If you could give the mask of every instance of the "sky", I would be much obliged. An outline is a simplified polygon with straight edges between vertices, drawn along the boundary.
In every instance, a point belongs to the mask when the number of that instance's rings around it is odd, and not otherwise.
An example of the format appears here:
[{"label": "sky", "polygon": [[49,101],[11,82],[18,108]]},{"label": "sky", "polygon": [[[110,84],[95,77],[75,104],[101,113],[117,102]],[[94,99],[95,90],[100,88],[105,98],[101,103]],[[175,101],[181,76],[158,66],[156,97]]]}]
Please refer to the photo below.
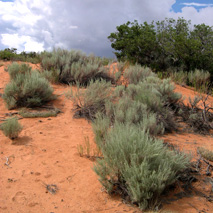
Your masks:
[{"label": "sky", "polygon": [[75,49],[80,49],[88,54],[93,53],[97,56],[114,57],[113,50],[110,42],[107,38],[111,33],[116,31],[116,27],[129,21],[138,20],[139,23],[155,21],[159,21],[168,18],[175,18],[182,17],[187,20],[191,20],[192,25],[204,23],[213,27],[213,0],[60,0],[0,0],[0,50],[7,48],[17,48],[18,52],[24,51],[28,52],[31,51],[40,52],[44,50],[50,51],[54,48]]}]

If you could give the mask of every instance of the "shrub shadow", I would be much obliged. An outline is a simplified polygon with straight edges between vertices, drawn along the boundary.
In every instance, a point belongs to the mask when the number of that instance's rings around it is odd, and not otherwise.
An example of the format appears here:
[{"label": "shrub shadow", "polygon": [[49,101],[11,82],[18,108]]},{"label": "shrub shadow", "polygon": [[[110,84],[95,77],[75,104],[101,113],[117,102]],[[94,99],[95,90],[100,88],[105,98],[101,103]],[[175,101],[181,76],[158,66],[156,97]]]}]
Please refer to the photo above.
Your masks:
[{"label": "shrub shadow", "polygon": [[13,140],[12,145],[21,146],[22,145],[26,145],[30,142],[31,138],[28,136],[22,136],[24,137],[15,138],[17,139]]}]

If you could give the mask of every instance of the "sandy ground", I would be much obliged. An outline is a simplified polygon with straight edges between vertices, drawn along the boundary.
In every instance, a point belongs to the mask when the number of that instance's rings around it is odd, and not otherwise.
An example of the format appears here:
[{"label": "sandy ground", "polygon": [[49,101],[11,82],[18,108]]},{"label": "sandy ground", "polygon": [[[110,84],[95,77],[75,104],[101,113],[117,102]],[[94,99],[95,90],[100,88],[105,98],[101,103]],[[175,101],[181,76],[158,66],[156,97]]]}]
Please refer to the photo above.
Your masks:
[{"label": "sandy ground", "polygon": [[[123,203],[120,197],[111,197],[103,190],[97,176],[92,169],[94,162],[87,158],[79,156],[77,146],[85,144],[85,137],[88,137],[92,147],[95,147],[94,142],[94,137],[90,123],[84,119],[74,119],[72,109],[73,107],[72,102],[65,97],[64,93],[69,90],[69,86],[59,85],[53,85],[55,93],[60,96],[53,104],[63,111],[57,117],[45,118],[29,118],[21,119],[20,122],[23,126],[23,130],[17,140],[12,143],[0,130],[0,212],[5,213],[34,213],[38,212],[42,213],[46,213],[94,212],[140,212],[138,208],[127,204]],[[199,194],[189,197],[184,197],[181,199],[174,199],[164,206],[160,212],[184,212],[188,213],[199,212],[213,212],[213,204]],[[186,152],[191,152],[196,159],[195,153],[198,146],[202,146],[213,151],[213,139],[212,135],[204,136],[193,134],[178,134],[164,135],[162,139],[173,144]],[[4,87],[9,81],[9,77],[8,73],[4,71],[4,66],[0,66],[0,93],[3,93]],[[201,182],[193,184],[204,193],[211,194],[211,187],[209,183]],[[0,98],[0,120],[5,118],[5,113],[9,113],[1,97]],[[189,89],[184,88],[178,86],[176,90],[185,94],[183,95],[193,95]],[[56,185],[58,189],[55,194],[51,194],[49,188],[51,184]],[[35,64],[33,68],[39,68]],[[172,198],[172,194],[167,198]],[[6,163],[8,158],[8,166]]]}]

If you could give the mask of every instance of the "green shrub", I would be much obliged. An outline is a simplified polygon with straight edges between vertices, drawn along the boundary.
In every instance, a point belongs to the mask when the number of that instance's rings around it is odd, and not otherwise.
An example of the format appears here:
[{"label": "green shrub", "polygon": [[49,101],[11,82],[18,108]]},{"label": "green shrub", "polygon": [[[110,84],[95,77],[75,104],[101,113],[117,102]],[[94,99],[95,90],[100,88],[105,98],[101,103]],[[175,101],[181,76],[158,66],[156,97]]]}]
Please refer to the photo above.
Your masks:
[{"label": "green shrub", "polygon": [[169,74],[171,78],[174,82],[179,84],[183,86],[187,85],[188,81],[188,76],[187,72],[185,72],[181,70],[181,71],[170,72]]},{"label": "green shrub", "polygon": [[28,62],[36,64],[41,62],[40,55],[38,53],[34,52],[24,52],[24,51],[19,54],[16,51],[18,50],[15,48],[6,48],[5,50],[1,50],[0,53],[0,59],[4,60],[8,60],[19,61]]},{"label": "green shrub", "polygon": [[1,124],[0,127],[0,128],[3,132],[5,136],[11,138],[9,139],[13,140],[18,137],[19,133],[21,132],[23,127],[18,123],[18,119],[15,117],[7,119],[6,120],[6,121]]},{"label": "green shrub", "polygon": [[197,89],[201,88],[202,86],[207,85],[210,81],[210,73],[205,71],[196,69],[195,71],[192,71],[188,73],[188,78],[189,84],[196,88]]},{"label": "green shrub", "polygon": [[21,74],[26,75],[24,74],[29,73],[33,70],[32,69],[29,64],[24,64],[26,63],[19,64],[15,62],[13,63],[10,65],[9,64],[7,69],[11,79],[15,79],[17,75],[17,74]]},{"label": "green shrub", "polygon": [[[126,101],[127,105],[123,104],[123,108],[129,105],[130,111],[126,108],[125,110],[123,109],[118,112],[121,116],[128,113],[129,115],[136,116],[140,122],[143,120],[142,117],[149,123],[150,131],[151,134],[163,133],[164,131],[169,132],[177,129],[177,125],[174,118],[174,114],[173,109],[178,100],[180,99],[181,95],[174,92],[174,85],[170,83],[170,79],[164,79],[163,81],[158,78],[153,76],[149,76],[144,80],[140,82],[136,85],[130,83],[127,88],[122,87],[118,87],[115,91],[116,95],[120,96],[121,99],[130,99]],[[145,112],[140,111],[133,109],[136,105],[140,106],[144,105],[146,108]],[[151,129],[155,129],[154,126],[156,127],[156,131],[151,131]],[[116,108],[117,106],[119,111],[119,103],[116,107],[116,103],[115,106]],[[133,116],[130,120],[134,118]]]},{"label": "green shrub", "polygon": [[125,199],[130,199],[132,203],[138,204],[141,209],[145,209],[157,203],[158,200],[165,188],[174,183],[177,179],[179,173],[189,165],[189,159],[183,154],[177,153],[166,148],[160,140],[151,138],[145,131],[141,131],[141,129],[131,125],[118,123],[115,123],[114,125],[103,137],[96,141],[101,150],[104,158],[97,161],[94,170],[99,176],[99,180],[109,193],[121,193]]},{"label": "green shrub", "polygon": [[[24,65],[18,65],[16,64],[12,66],[13,70],[12,75],[12,79],[6,86],[4,91],[3,98],[5,101],[8,108],[9,109],[11,109],[19,107],[35,107],[40,106],[54,99],[55,97],[53,94],[53,90],[49,83],[46,79],[42,77],[40,73],[36,71],[32,71],[30,72],[27,68],[26,70],[22,72],[18,71],[16,75],[16,70],[21,70],[16,68],[20,68]],[[11,69],[11,67],[9,72],[10,74]],[[28,66],[24,66],[25,68]]]},{"label": "green shrub", "polygon": [[97,80],[95,81],[90,81],[89,85],[88,85],[87,89],[80,89],[78,86],[78,89],[76,93],[71,98],[74,104],[75,116],[76,117],[84,117],[88,119],[92,120],[97,116],[95,116],[97,112],[105,113],[106,103],[110,100],[111,88],[111,83],[104,80]]},{"label": "green shrub", "polygon": [[200,108],[199,103],[204,101],[205,102],[201,96],[195,96],[192,100],[190,97],[187,105],[185,105],[181,100],[178,104],[179,109],[178,114],[178,115],[182,117],[183,121],[187,123],[191,128],[193,131],[202,134],[208,134],[211,129],[213,129],[212,123],[213,121],[213,113],[208,109],[212,108],[207,104],[206,103],[204,104],[203,102],[203,109]]},{"label": "green shrub", "polygon": [[144,129],[152,135],[163,134],[165,130],[167,133],[177,129],[177,126],[174,118],[173,107],[180,98],[180,94],[174,93],[174,85],[170,84],[170,79],[165,79],[162,81],[156,77],[150,76],[136,85],[130,83],[127,88],[120,86],[116,87],[114,91],[110,88],[111,84],[108,84],[104,81],[100,81],[92,82],[86,90],[81,90],[79,89],[72,99],[74,103],[75,111],[75,116],[81,117],[85,117],[92,120],[96,117],[96,113],[100,111],[110,118],[112,124],[116,121],[122,123],[137,125]]},{"label": "green shrub", "polygon": [[124,74],[124,79],[126,79],[127,80],[129,84],[137,84],[141,81],[142,81],[148,77],[149,76],[155,76],[157,75],[153,73],[150,68],[146,67],[142,67],[141,65],[135,64],[137,65],[132,65],[125,69]]},{"label": "green shrub", "polygon": [[59,76],[60,70],[56,69],[54,69],[50,71],[48,70],[43,70],[41,73],[41,75],[49,81],[49,82],[54,83],[59,83]]},{"label": "green shrub", "polygon": [[15,55],[15,53],[10,52],[12,51],[5,50],[1,50],[0,53],[0,59],[3,60],[10,60],[14,59]]},{"label": "green shrub", "polygon": [[163,134],[164,130],[164,126],[160,123],[157,120],[157,115],[154,113],[148,110],[147,105],[142,103],[138,101],[132,100],[127,96],[124,95],[119,101],[114,104],[110,103],[106,104],[106,116],[111,119],[112,124],[113,123],[117,122],[125,124],[134,125],[135,125],[148,132],[152,135]]},{"label": "green shrub", "polygon": [[[45,75],[51,77],[52,75],[52,81],[56,81],[67,84],[73,83],[72,84],[80,83],[78,84],[82,85],[87,85],[91,80],[102,79],[108,80],[114,82],[113,78],[109,74],[109,68],[103,65],[105,62],[101,59],[92,55],[88,56],[80,51],[69,51],[61,49],[57,49],[52,52],[45,52],[41,54],[42,62],[41,61],[42,68],[46,71]],[[47,74],[48,70],[50,72],[54,72],[54,74]],[[56,76],[57,73],[57,78]]]}]

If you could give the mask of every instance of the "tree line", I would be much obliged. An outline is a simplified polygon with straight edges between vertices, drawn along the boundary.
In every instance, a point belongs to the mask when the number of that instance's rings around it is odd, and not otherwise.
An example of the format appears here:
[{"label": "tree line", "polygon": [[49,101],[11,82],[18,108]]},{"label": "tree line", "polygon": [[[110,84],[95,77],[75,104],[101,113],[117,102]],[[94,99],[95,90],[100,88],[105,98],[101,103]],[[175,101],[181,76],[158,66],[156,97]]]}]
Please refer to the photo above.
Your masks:
[{"label": "tree line", "polygon": [[115,51],[114,53],[119,61],[123,61],[127,60],[133,63],[137,63],[143,66],[148,66],[157,71],[165,71],[171,68],[176,71],[192,71],[196,69],[200,69],[205,70],[211,73],[211,77],[213,80],[213,27],[205,24],[191,25],[191,21],[188,21],[182,18],[178,18],[177,20],[171,18],[167,18],[162,21],[153,22],[149,24],[146,22],[140,25],[136,19],[134,22],[129,22],[116,27],[116,32],[111,33],[108,38],[111,42],[111,46]]}]

